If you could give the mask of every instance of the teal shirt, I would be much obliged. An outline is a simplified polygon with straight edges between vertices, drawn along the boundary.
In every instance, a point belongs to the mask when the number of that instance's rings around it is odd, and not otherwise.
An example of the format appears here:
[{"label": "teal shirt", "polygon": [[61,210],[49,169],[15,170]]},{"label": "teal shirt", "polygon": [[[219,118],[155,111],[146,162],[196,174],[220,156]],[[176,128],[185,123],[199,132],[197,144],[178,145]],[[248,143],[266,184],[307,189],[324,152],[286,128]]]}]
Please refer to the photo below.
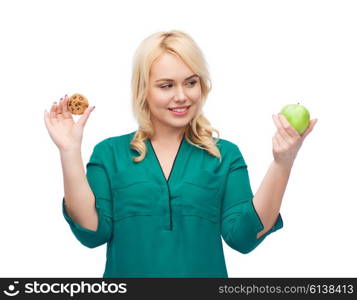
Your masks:
[{"label": "teal shirt", "polygon": [[257,233],[263,230],[263,225],[253,205],[253,198],[248,175],[247,166],[237,145],[224,139],[219,139],[217,144],[222,156],[222,161],[203,150],[189,143],[183,137],[168,180],[166,180],[150,140],[145,140],[148,151],[143,161],[136,163],[130,158],[139,154],[130,148],[130,142],[136,131],[127,134],[108,138],[95,145],[93,152],[86,166],[86,176],[95,197],[95,203],[99,218],[98,229],[94,231],[83,227],[73,221],[66,212],[64,198],[62,202],[62,212],[76,238],[86,247],[93,248],[107,243],[106,262],[103,278],[129,277],[228,277],[225,262],[221,236],[231,248],[242,253],[248,253],[258,246],[269,234],[283,227],[283,223],[280,213],[272,229],[256,240]]}]

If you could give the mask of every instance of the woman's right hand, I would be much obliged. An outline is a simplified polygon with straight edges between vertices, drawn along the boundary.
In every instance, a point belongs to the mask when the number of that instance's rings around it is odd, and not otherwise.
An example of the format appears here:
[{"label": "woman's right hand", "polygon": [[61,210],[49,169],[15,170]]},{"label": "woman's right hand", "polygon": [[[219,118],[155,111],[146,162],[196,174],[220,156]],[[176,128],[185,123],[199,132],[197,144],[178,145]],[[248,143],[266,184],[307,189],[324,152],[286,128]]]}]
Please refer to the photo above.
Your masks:
[{"label": "woman's right hand", "polygon": [[51,108],[50,112],[45,111],[44,116],[46,126],[50,136],[60,151],[80,150],[82,141],[84,127],[88,119],[91,112],[93,111],[94,107],[89,107],[85,110],[83,114],[76,124],[73,119],[72,114],[67,107],[68,100],[68,96],[66,94],[63,100],[63,97],[59,103],[59,104],[54,103]]}]

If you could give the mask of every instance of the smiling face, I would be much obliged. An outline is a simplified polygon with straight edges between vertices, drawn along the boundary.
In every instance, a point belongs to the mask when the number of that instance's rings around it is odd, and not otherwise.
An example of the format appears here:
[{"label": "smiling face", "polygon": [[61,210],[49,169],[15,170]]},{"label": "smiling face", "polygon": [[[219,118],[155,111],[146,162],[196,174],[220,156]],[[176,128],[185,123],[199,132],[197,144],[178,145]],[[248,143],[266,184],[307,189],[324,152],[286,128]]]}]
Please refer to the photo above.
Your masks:
[{"label": "smiling face", "polygon": [[[149,86],[147,101],[151,114],[151,119],[156,129],[162,126],[169,128],[185,128],[194,117],[200,108],[201,88],[199,77],[193,73],[191,69],[178,57],[170,53],[166,53],[153,63],[150,71]],[[190,106],[184,112],[169,110],[175,107],[180,107],[183,106]]]}]

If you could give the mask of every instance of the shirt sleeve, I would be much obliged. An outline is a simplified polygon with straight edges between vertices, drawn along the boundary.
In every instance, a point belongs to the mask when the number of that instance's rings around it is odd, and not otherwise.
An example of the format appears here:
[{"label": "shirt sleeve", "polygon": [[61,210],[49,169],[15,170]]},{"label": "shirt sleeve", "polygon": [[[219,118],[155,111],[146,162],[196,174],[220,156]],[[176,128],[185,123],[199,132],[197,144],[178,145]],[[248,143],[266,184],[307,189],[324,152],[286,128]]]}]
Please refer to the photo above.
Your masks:
[{"label": "shirt sleeve", "polygon": [[96,231],[85,228],[75,222],[68,214],[66,210],[65,199],[63,196],[62,207],[63,216],[69,225],[71,230],[80,243],[89,248],[95,248],[107,242],[111,239],[113,230],[112,201],[109,179],[107,172],[102,160],[103,154],[98,150],[96,145],[94,149],[89,161],[86,166],[86,176],[91,189],[95,197],[95,204],[98,215],[98,226]]},{"label": "shirt sleeve", "polygon": [[283,223],[280,212],[275,223],[272,228],[258,239],[256,237],[258,233],[262,231],[264,227],[257,213],[253,203],[253,194],[251,190],[247,166],[241,153],[236,144],[232,152],[229,174],[227,178],[226,185],[223,197],[221,221],[221,234],[225,242],[232,248],[244,254],[248,253],[255,249],[269,234],[283,227]]}]

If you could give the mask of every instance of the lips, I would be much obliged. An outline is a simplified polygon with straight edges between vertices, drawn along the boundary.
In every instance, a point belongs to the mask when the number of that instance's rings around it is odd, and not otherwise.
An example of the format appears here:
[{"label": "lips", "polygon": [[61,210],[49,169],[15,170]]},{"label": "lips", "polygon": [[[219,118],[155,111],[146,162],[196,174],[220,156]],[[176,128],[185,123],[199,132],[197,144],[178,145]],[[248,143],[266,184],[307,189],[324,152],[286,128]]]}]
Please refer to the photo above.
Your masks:
[{"label": "lips", "polygon": [[177,109],[187,109],[192,105],[186,105],[188,106],[177,107],[171,108],[167,108],[172,111],[172,110]]}]

